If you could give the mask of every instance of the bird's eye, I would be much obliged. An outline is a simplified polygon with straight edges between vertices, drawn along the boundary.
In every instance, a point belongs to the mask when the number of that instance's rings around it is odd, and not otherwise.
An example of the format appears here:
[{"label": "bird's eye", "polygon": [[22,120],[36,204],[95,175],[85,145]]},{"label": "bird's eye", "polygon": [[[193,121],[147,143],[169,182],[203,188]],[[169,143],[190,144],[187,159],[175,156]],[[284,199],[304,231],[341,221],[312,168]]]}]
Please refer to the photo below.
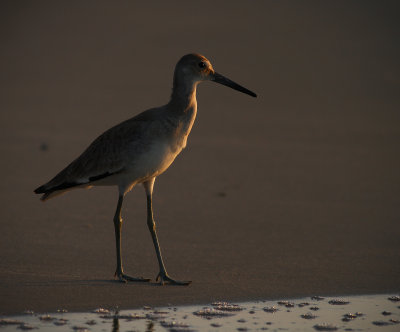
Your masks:
[{"label": "bird's eye", "polygon": [[206,66],[207,65],[203,62],[201,62],[198,64],[200,68],[205,68]]}]

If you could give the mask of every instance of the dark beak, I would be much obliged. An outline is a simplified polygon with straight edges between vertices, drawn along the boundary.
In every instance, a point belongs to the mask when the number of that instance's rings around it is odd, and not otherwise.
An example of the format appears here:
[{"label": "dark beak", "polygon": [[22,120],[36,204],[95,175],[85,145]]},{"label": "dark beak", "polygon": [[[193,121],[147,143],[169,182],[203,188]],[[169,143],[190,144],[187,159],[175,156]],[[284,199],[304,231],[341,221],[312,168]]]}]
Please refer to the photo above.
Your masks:
[{"label": "dark beak", "polygon": [[211,81],[213,81],[229,87],[236,90],[249,95],[253,97],[257,97],[257,95],[253,92],[249,90],[234,82],[220,74],[214,72],[213,77],[212,75]]}]

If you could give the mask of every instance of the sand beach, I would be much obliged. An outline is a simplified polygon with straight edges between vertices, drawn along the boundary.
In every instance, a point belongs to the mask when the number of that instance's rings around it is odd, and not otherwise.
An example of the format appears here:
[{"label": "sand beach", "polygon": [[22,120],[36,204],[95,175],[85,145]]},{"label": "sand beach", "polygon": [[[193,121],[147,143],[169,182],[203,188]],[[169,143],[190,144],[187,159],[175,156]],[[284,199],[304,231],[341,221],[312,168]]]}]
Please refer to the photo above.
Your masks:
[{"label": "sand beach", "polygon": [[[3,1],[0,5],[0,35],[2,47],[0,54],[0,175],[0,315],[16,314],[28,309],[37,312],[55,312],[59,307],[75,312],[117,306],[122,309],[229,301],[269,300],[317,295],[332,296],[399,292],[400,268],[400,64],[398,3],[394,1],[279,2],[275,1],[231,2],[105,2]],[[156,180],[153,205],[161,247],[169,274],[177,279],[194,281],[189,287],[161,286],[155,283],[119,283],[113,280],[115,257],[113,217],[118,197],[116,188],[105,187],[74,191],[44,203],[32,191],[47,181],[74,159],[100,134],[110,127],[147,109],[167,103],[171,92],[173,69],[180,57],[191,52],[205,54],[217,71],[257,93],[257,100],[212,82],[201,83],[197,91],[198,113],[187,147],[168,170]],[[146,199],[143,188],[138,186],[126,197],[123,213],[123,257],[125,272],[154,279],[158,272],[157,260],[146,223]]]}]

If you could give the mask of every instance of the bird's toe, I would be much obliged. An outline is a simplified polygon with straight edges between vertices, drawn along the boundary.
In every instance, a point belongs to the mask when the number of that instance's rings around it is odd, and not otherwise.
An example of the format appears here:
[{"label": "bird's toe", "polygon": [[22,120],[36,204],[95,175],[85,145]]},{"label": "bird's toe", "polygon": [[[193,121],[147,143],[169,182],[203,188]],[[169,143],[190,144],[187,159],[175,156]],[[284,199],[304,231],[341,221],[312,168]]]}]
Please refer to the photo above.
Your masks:
[{"label": "bird's toe", "polygon": [[173,285],[178,285],[185,286],[190,285],[192,281],[183,281],[175,280],[171,278],[166,274],[160,272],[157,277],[156,280],[157,283],[159,280],[160,285],[168,284]]},{"label": "bird's toe", "polygon": [[116,272],[115,276],[119,282],[121,282],[125,283],[129,281],[130,282],[148,282],[152,280],[148,278],[138,277],[134,277],[127,275],[123,273],[118,273]]}]

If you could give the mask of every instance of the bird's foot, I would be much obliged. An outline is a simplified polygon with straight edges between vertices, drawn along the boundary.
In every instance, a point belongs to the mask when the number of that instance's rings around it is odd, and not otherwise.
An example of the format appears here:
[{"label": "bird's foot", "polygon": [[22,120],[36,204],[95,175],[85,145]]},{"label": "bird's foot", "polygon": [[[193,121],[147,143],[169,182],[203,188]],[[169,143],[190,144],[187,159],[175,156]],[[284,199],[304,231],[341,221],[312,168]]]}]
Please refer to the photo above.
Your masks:
[{"label": "bird's foot", "polygon": [[125,274],[117,271],[114,276],[118,279],[118,281],[125,283],[129,281],[132,282],[149,282],[151,279],[140,277],[132,277]]},{"label": "bird's foot", "polygon": [[185,286],[190,285],[192,281],[181,281],[175,280],[169,277],[166,273],[160,272],[159,273],[156,278],[156,282],[160,281],[160,285],[168,284],[175,285],[180,285]]}]

